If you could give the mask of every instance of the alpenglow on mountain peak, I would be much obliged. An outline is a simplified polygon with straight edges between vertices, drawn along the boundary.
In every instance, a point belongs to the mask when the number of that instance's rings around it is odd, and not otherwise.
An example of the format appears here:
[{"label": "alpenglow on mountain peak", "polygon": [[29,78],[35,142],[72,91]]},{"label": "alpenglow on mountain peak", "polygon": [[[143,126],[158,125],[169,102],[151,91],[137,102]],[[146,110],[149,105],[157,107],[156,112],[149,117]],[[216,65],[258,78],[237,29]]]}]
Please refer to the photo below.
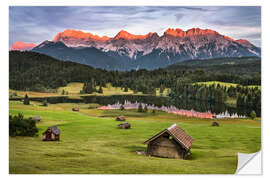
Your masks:
[{"label": "alpenglow on mountain peak", "polygon": [[104,66],[99,64],[99,58],[110,60],[105,62],[112,62],[112,61],[123,64],[129,68],[146,68],[151,69],[168,66],[169,65],[180,61],[192,59],[205,59],[227,57],[261,56],[261,49],[255,46],[247,40],[242,39],[238,40],[234,40],[233,38],[221,34],[216,31],[209,29],[192,28],[185,31],[179,28],[173,29],[168,27],[161,36],[154,32],[152,32],[140,35],[134,34],[124,30],[122,30],[113,37],[101,36],[90,33],[86,33],[82,31],[68,29],[57,34],[53,40],[48,43],[44,43],[35,47],[33,51],[39,52],[64,60],[69,60],[78,62],[96,67],[102,67]]}]

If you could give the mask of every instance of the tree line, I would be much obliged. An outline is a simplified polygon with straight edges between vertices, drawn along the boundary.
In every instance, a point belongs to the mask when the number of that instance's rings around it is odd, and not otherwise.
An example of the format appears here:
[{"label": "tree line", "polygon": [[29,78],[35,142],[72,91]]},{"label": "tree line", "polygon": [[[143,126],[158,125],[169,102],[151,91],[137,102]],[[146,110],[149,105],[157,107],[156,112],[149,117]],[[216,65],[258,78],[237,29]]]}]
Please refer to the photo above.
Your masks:
[{"label": "tree line", "polygon": [[110,83],[116,87],[122,87],[124,90],[129,88],[135,92],[142,92],[145,94],[155,94],[155,89],[159,87],[162,91],[166,88],[173,88],[177,80],[187,80],[191,82],[195,82],[218,81],[236,83],[243,85],[259,85],[261,84],[259,72],[256,76],[247,76],[249,75],[240,76],[235,74],[215,73],[198,69],[191,70],[175,69],[165,69],[167,68],[153,70],[151,71],[143,69],[139,70],[133,70],[124,72],[120,71],[108,71],[100,69],[95,69],[89,66],[72,62],[62,61],[53,58],[45,55],[33,52],[28,52],[10,51],[9,56],[10,61],[9,66],[9,80],[10,88],[16,90],[29,90],[43,92],[55,92],[57,87],[65,86],[70,82],[82,82],[86,84],[84,91],[90,92],[95,91],[96,86],[105,87],[106,83]]}]

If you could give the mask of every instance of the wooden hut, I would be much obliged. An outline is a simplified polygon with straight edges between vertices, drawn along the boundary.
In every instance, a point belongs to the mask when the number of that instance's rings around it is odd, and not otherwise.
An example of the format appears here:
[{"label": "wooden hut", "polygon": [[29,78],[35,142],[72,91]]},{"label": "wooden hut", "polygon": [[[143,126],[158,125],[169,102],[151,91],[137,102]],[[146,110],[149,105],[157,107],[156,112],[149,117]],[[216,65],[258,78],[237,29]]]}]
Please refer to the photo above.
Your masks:
[{"label": "wooden hut", "polygon": [[43,141],[59,141],[60,139],[60,130],[56,127],[58,126],[51,126],[53,127],[49,127],[43,134]]},{"label": "wooden hut", "polygon": [[72,111],[78,112],[79,110],[79,108],[78,107],[74,107],[73,109],[72,107]]},{"label": "wooden hut", "polygon": [[118,128],[123,129],[130,129],[131,128],[131,124],[129,123],[121,123],[123,124],[119,124],[118,127]]},{"label": "wooden hut", "polygon": [[212,126],[219,126],[219,123],[216,121],[215,120],[212,124]]},{"label": "wooden hut", "polygon": [[120,116],[116,118],[116,121],[125,121],[126,120],[125,116]]},{"label": "wooden hut", "polygon": [[190,148],[194,139],[185,132],[185,131],[175,124],[173,124],[173,125],[157,134],[146,141],[145,140],[144,144],[148,144],[147,151],[147,155],[160,157],[169,158],[179,158],[186,159],[190,154]]},{"label": "wooden hut", "polygon": [[33,116],[28,119],[35,120],[37,122],[39,122],[43,119],[39,116]]}]

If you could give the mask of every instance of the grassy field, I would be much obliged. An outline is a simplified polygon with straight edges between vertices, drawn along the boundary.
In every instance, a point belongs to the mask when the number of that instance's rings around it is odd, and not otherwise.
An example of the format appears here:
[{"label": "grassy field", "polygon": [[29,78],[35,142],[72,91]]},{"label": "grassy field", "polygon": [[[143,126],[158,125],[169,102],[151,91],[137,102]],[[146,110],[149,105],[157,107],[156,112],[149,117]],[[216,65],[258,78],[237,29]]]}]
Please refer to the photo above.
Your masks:
[{"label": "grassy field", "polygon": [[[72,83],[68,83],[67,86],[61,87],[59,87],[55,93],[46,93],[29,91],[25,91],[9,90],[10,97],[24,97],[26,93],[29,97],[42,97],[63,96],[70,96],[74,98],[75,97],[79,96],[96,95],[101,96],[120,95],[135,95],[134,91],[128,88],[128,92],[124,92],[124,89],[121,89],[121,87],[114,87],[109,83],[106,84],[106,87],[103,87],[103,92],[102,94],[95,92],[91,94],[80,94],[80,90],[81,91],[83,87],[83,83],[74,82]],[[231,83],[227,83],[216,81],[211,81],[207,82],[198,82],[193,84],[207,84],[205,85],[219,84],[222,86],[230,87],[231,86],[236,87],[237,85],[238,84]],[[156,96],[168,96],[170,89],[166,87],[164,91],[161,95],[159,88],[156,88]],[[248,86],[246,87],[253,88],[257,87],[261,90],[261,86]],[[141,92],[137,92],[136,95],[146,95]],[[67,94],[62,94],[63,89]],[[236,104],[235,103],[236,100],[233,100],[232,104]],[[14,96],[14,92],[16,95],[18,96]],[[96,87],[98,89],[99,87],[100,86]]]},{"label": "grassy field", "polygon": [[[9,147],[10,173],[20,174],[51,173],[56,174],[60,173],[105,174],[192,174],[190,173],[201,174],[211,173],[218,174],[230,174],[235,172],[237,165],[237,152],[250,153],[258,151],[261,146],[261,136],[260,119],[256,120],[244,119],[226,120],[220,120],[221,127],[210,127],[212,120],[208,120],[195,118],[189,118],[157,111],[154,115],[150,110],[148,113],[139,113],[135,110],[124,110],[126,111],[114,110],[106,111],[94,109],[87,109],[92,105],[86,104],[51,104],[47,107],[40,106],[40,103],[31,101],[31,106],[24,105],[20,102],[10,101],[10,114],[22,113],[27,117],[34,115],[41,115],[42,121],[38,123],[39,133],[39,137],[10,137],[9,142]],[[181,127],[195,139],[191,149],[192,154],[188,160],[151,157],[136,154],[136,151],[145,151],[147,146],[141,143],[157,133],[175,123],[176,123]],[[61,140],[58,142],[43,142],[41,139],[41,134],[47,127],[53,125],[57,125],[61,131]],[[115,117],[122,114],[126,116],[132,127],[128,130],[118,129]],[[71,107],[80,107],[80,112],[72,112]]]},{"label": "grassy field", "polygon": [[[208,86],[211,85],[216,84],[214,85],[220,84],[220,86],[226,86],[227,88],[231,86],[234,87],[235,87],[239,84],[233,83],[229,83],[217,81],[210,81],[206,82],[198,82],[193,84],[197,84],[201,85],[204,84]],[[251,86],[247,86],[245,87],[253,88],[258,87],[258,89],[261,89],[261,86],[253,85],[249,85]]]},{"label": "grassy field", "polygon": [[[57,88],[56,92],[54,93],[48,93],[29,91],[9,90],[9,96],[14,98],[19,97],[24,97],[26,93],[29,97],[43,97],[62,96],[70,96],[70,97],[85,96],[90,95],[88,96],[95,95],[101,96],[120,95],[147,95],[140,92],[134,93],[134,91],[128,88],[128,92],[124,92],[124,89],[121,89],[121,87],[114,87],[109,83],[106,84],[106,87],[102,87],[103,91],[103,93],[102,94],[95,92],[91,94],[80,94],[80,90],[81,91],[83,87],[83,83],[74,82],[72,83],[68,83],[67,86]],[[168,96],[170,89],[166,87],[164,91],[161,95],[158,87],[156,90],[156,95],[159,96]],[[99,86],[95,87],[98,91]],[[62,93],[64,89],[65,94],[62,94]]]}]

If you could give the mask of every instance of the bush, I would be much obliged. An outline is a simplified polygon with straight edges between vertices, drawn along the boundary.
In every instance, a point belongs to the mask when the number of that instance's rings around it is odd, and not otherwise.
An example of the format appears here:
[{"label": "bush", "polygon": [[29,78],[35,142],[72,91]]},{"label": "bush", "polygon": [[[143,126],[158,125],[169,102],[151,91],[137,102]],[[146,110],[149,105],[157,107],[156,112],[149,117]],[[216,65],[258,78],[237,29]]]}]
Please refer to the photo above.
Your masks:
[{"label": "bush", "polygon": [[120,109],[121,111],[125,110],[124,106],[121,104]]},{"label": "bush", "polygon": [[256,117],[256,113],[253,109],[250,114],[251,119],[255,119]]},{"label": "bush", "polygon": [[19,113],[17,116],[9,116],[9,135],[12,136],[36,136],[38,132],[38,128],[36,126],[36,120],[24,119],[23,115]]}]

